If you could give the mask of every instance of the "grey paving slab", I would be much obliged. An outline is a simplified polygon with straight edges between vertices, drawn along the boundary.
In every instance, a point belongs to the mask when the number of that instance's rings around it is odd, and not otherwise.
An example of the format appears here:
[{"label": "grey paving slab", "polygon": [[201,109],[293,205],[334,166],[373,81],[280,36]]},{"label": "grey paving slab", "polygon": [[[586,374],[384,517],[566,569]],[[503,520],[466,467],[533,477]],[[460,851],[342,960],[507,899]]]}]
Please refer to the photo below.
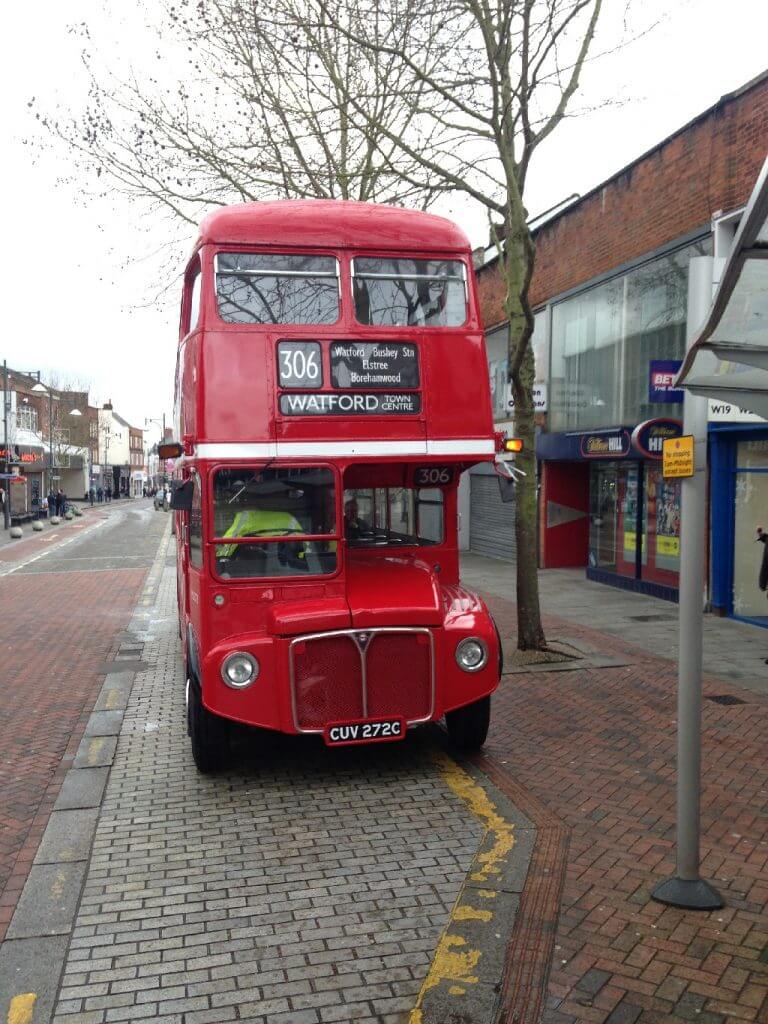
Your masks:
[{"label": "grey paving slab", "polygon": [[[33,1015],[27,1019],[34,1024],[46,1024],[50,1020],[57,991],[61,964],[65,954],[68,940],[65,935],[45,938],[30,938],[5,941],[0,948],[0,1021],[15,1021],[11,1009],[17,997],[34,996],[30,1009]],[[20,1009],[17,1001],[14,1009]],[[31,1003],[27,998],[26,1005]]]},{"label": "grey paving slab", "polygon": [[94,707],[94,711],[111,710],[123,710],[127,707],[134,680],[134,672],[130,672],[115,674],[110,671],[106,676],[104,684]]},{"label": "grey paving slab", "polygon": [[112,765],[117,745],[117,736],[89,736],[85,735],[81,742],[73,764],[74,768],[87,768]]},{"label": "grey paving slab", "polygon": [[87,865],[83,862],[49,865],[33,865],[30,871],[7,934],[9,939],[70,934]]},{"label": "grey paving slab", "polygon": [[34,864],[55,864],[88,860],[98,815],[98,808],[53,811],[50,817],[34,860]]},{"label": "grey paving slab", "polygon": [[123,719],[123,710],[97,710],[92,713],[86,726],[85,733],[86,736],[115,736],[119,735],[122,725]]},{"label": "grey paving slab", "polygon": [[430,991],[424,1000],[422,1018],[424,1024],[495,1024],[498,1018],[500,1006],[500,995],[497,987],[475,981],[464,985],[458,984],[453,986],[437,987]]},{"label": "grey paving slab", "polygon": [[514,846],[511,855],[498,865],[498,872],[490,881],[477,883],[473,878],[473,874],[480,874],[484,855],[490,850],[493,841],[492,837],[486,837],[482,843],[469,874],[467,885],[477,888],[489,888],[515,894],[521,893],[524,886],[537,833],[532,829],[514,828]]},{"label": "grey paving slab", "polygon": [[104,767],[71,769],[66,775],[54,807],[55,811],[72,809],[96,807],[100,804],[110,768]]}]

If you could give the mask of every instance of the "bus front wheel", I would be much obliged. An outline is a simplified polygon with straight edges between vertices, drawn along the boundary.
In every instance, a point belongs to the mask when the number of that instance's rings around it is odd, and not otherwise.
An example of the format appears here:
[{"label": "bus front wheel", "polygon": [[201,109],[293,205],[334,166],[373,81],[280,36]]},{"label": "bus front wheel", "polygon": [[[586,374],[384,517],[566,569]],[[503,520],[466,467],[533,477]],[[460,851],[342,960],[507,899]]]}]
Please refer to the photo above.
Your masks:
[{"label": "bus front wheel", "polygon": [[461,750],[472,751],[482,747],[487,737],[490,720],[490,696],[486,696],[477,702],[446,713],[446,724],[448,735],[452,743]]},{"label": "bus front wheel", "polygon": [[194,762],[199,772],[206,774],[216,771],[223,766],[229,745],[226,721],[204,709],[198,688],[191,680],[188,687],[188,728]]}]

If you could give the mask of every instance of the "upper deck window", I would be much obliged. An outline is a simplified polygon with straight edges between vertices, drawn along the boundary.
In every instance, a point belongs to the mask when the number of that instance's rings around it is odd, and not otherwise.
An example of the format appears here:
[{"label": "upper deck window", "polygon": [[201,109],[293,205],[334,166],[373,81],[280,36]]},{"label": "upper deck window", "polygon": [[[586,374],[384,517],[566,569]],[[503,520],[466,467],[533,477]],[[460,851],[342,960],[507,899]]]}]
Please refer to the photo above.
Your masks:
[{"label": "upper deck window", "polygon": [[332,324],[339,318],[339,303],[338,262],[333,256],[247,253],[219,253],[216,257],[216,289],[220,316],[227,322],[245,324]]},{"label": "upper deck window", "polygon": [[428,260],[358,257],[353,260],[353,285],[356,319],[361,323],[379,326],[403,326],[450,327],[465,324],[467,312],[465,264],[457,260]]}]

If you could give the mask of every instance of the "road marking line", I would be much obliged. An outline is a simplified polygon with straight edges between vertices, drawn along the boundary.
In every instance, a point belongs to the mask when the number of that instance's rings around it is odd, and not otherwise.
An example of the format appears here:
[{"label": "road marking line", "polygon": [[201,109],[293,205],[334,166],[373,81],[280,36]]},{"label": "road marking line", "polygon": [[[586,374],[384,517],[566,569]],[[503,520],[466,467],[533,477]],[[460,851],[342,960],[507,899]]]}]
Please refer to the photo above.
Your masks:
[{"label": "road marking line", "polygon": [[482,950],[470,947],[465,938],[453,931],[457,923],[463,921],[491,922],[493,910],[475,908],[466,901],[479,896],[489,901],[497,897],[497,892],[488,888],[467,890],[467,881],[486,883],[491,876],[501,874],[501,865],[515,844],[514,825],[501,816],[481,785],[443,751],[434,751],[432,756],[446,784],[484,826],[485,830],[480,842],[481,847],[490,840],[489,848],[475,857],[481,867],[469,875],[462,885],[445,928],[440,938],[430,967],[409,1017],[409,1024],[424,1024],[423,1003],[428,992],[443,982],[448,983],[447,994],[456,997],[465,996],[468,986],[478,983],[479,978],[475,972],[482,955]]},{"label": "road marking line", "polygon": [[[58,551],[74,541],[80,539],[79,534],[78,534],[58,544],[55,549],[49,548],[31,557],[16,564],[8,569],[0,571],[0,577],[6,576],[18,571],[18,570],[27,566],[50,554],[54,550]],[[92,526],[93,531],[99,528],[105,523],[97,523]]]},{"label": "road marking line", "polygon": [[11,1000],[9,1010],[7,1016],[7,1024],[31,1024],[33,1017],[34,1007],[37,997],[36,993],[26,993],[15,996]]}]

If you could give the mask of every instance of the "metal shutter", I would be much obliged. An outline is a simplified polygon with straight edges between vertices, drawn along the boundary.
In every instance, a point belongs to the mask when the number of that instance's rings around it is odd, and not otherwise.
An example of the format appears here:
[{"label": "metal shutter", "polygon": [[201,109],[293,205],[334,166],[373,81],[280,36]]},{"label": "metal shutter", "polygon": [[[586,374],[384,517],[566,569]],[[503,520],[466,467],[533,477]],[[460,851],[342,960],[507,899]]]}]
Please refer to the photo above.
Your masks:
[{"label": "metal shutter", "polygon": [[501,501],[498,482],[496,475],[486,475],[470,474],[470,550],[476,553],[510,561],[515,561],[516,553],[514,525],[516,502],[505,503]]}]

